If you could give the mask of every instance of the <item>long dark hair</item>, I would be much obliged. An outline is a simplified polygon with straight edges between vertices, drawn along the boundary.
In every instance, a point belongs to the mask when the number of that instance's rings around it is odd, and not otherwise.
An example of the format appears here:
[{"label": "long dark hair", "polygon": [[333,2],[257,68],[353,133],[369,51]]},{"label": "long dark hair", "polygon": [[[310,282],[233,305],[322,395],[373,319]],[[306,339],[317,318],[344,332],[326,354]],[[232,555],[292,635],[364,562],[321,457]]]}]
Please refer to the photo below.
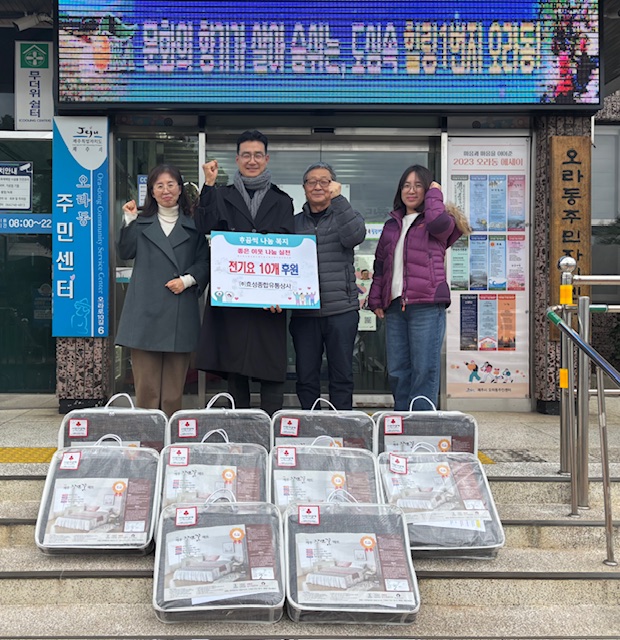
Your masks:
[{"label": "long dark hair", "polygon": [[189,216],[192,214],[192,204],[184,188],[182,175],[179,169],[173,165],[167,164],[160,164],[152,169],[147,178],[147,185],[145,201],[141,213],[142,216],[149,217],[155,215],[158,211],[158,204],[152,194],[155,183],[162,174],[167,173],[176,181],[180,188],[180,193],[178,203],[180,211]]},{"label": "long dark hair", "polygon": [[[416,173],[417,177],[423,185],[425,194],[429,190],[430,186],[434,179],[432,172],[427,168],[421,165],[411,165],[403,173],[399,181],[397,190],[394,198],[393,207],[394,210],[402,210],[406,211],[406,206],[402,199],[402,190],[409,176],[412,172]],[[422,203],[421,210],[422,212],[425,206]]]}]

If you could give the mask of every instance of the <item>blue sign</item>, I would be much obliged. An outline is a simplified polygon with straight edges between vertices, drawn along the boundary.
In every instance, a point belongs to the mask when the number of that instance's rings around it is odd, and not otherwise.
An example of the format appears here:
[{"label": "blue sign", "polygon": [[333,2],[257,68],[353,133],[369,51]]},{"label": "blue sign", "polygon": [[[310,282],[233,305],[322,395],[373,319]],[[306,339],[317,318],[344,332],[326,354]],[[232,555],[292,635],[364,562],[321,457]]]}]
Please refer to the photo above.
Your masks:
[{"label": "blue sign", "polygon": [[250,105],[388,105],[410,109],[418,105],[495,105],[499,107],[560,105],[596,107],[600,104],[599,2],[595,0],[458,0],[391,0],[322,0],[302,2],[191,0],[101,0],[58,0],[58,96],[60,105],[139,103],[151,106],[164,103]]},{"label": "blue sign", "polygon": [[12,213],[0,213],[0,233],[5,234],[50,234],[52,230],[52,218],[51,214],[34,214]]},{"label": "blue sign", "polygon": [[52,217],[53,303],[52,335],[56,337],[103,337],[108,335],[109,297],[109,271],[108,238],[109,218],[108,189],[109,179],[108,156],[108,119],[101,117],[55,117],[53,132],[53,208]]}]

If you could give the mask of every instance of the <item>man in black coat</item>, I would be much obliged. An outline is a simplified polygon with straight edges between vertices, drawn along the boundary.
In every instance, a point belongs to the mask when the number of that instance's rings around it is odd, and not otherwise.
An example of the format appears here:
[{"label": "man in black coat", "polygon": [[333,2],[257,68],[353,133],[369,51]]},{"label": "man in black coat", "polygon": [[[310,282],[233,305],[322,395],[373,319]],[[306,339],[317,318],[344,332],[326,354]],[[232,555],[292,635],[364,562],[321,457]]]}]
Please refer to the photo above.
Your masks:
[{"label": "man in black coat", "polygon": [[[237,409],[250,407],[250,391],[249,382],[252,378],[260,381],[261,408],[270,414],[282,408],[287,361],[286,344],[286,316],[279,308],[261,309],[214,307],[207,301],[196,360],[197,368],[227,377],[228,391],[233,396]],[[271,182],[271,175],[267,167],[269,161],[267,136],[258,131],[245,131],[238,139],[236,162],[238,168],[232,185],[215,187],[219,167],[216,159],[203,164],[205,180],[195,218],[196,227],[204,233],[219,231],[290,234],[294,233],[293,206],[291,198]]]}]

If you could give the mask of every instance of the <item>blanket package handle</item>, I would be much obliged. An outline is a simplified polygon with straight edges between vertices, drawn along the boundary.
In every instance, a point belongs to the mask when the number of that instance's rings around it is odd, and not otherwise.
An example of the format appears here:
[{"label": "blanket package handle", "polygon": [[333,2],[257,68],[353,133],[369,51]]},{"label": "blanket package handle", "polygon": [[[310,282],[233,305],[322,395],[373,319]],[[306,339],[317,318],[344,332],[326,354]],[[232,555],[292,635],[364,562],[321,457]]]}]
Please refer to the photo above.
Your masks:
[{"label": "blanket package handle", "polygon": [[229,400],[231,405],[231,409],[235,411],[235,402],[233,397],[229,394],[225,392],[221,392],[213,396],[206,406],[205,409],[210,409],[219,398],[225,398]]},{"label": "blanket package handle", "polygon": [[437,409],[434,403],[427,397],[423,395],[419,395],[411,399],[411,401],[409,407],[409,412],[413,411],[413,406],[416,400],[421,399],[426,400],[429,405],[431,406],[432,410],[432,411],[437,412]]},{"label": "blanket package handle", "polygon": [[108,440],[112,440],[116,442],[119,446],[123,446],[123,444],[122,440],[118,435],[110,433],[108,433],[99,438],[96,442],[94,446],[102,446],[104,441]]},{"label": "blanket package handle", "polygon": [[318,397],[313,404],[310,410],[313,411],[321,402],[328,405],[333,411],[337,412],[337,410],[333,404],[328,400],[324,398],[320,397]]},{"label": "blanket package handle", "polygon": [[213,434],[219,434],[222,438],[225,443],[229,443],[228,433],[223,429],[214,429],[207,432],[202,438],[201,443],[205,443]]},{"label": "blanket package handle", "polygon": [[129,394],[125,393],[117,393],[110,398],[106,404],[104,408],[108,408],[112,404],[119,398],[125,398],[128,402],[131,409],[135,409],[135,406]]},{"label": "blanket package handle", "polygon": [[[335,439],[331,436],[327,435],[318,435],[313,441],[310,446],[314,447],[319,446],[326,446],[333,447],[338,446]],[[322,445],[318,443],[323,441],[327,441],[327,445]]]}]

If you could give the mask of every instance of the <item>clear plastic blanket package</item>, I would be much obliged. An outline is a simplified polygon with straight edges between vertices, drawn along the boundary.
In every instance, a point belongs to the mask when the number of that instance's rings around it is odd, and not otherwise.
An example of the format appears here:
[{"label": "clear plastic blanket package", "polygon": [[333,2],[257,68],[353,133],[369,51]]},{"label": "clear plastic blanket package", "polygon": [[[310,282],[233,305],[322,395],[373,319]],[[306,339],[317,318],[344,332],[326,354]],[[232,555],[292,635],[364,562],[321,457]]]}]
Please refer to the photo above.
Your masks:
[{"label": "clear plastic blanket package", "polygon": [[162,622],[198,621],[203,620],[216,621],[273,623],[282,618],[285,598],[282,523],[279,510],[270,503],[216,502],[204,504],[170,505],[162,510],[156,536],[156,550],[153,591],[153,604],[156,615]]},{"label": "clear plastic blanket package", "polygon": [[409,551],[407,528],[402,510],[392,505],[330,502],[321,504],[291,504],[284,513],[285,548],[287,571],[287,611],[292,621],[319,623],[346,623],[407,624],[414,621],[420,606],[420,598],[417,581]]},{"label": "clear plastic blanket package", "polygon": [[504,531],[482,465],[475,455],[466,453],[405,453],[385,452],[379,455],[379,465],[386,502],[398,506],[405,511],[412,553],[413,557],[470,557],[487,558],[494,557],[505,542]]}]

